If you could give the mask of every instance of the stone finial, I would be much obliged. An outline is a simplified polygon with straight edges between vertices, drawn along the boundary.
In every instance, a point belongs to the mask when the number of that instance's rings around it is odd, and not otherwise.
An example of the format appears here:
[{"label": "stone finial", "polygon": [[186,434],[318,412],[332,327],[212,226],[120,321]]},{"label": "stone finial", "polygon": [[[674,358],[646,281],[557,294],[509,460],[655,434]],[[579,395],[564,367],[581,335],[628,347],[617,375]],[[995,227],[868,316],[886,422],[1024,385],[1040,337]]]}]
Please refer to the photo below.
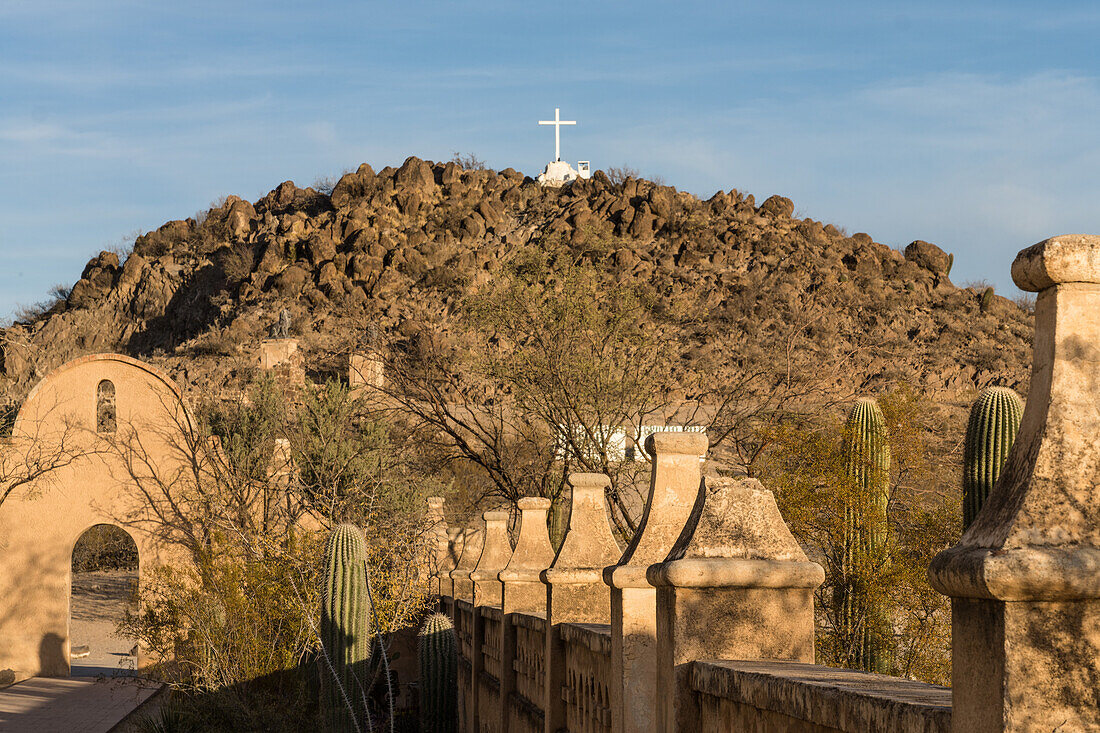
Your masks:
[{"label": "stone finial", "polygon": [[515,548],[507,565],[500,573],[500,580],[506,583],[514,581],[539,582],[540,573],[552,563],[554,556],[553,548],[550,542],[546,521],[546,517],[551,504],[549,499],[533,497],[528,497],[519,500],[517,504],[521,513],[519,535]]},{"label": "stone finial", "polygon": [[482,515],[485,522],[485,539],[483,548],[475,568],[469,576],[473,582],[473,601],[475,605],[500,605],[502,598],[502,586],[498,575],[507,565],[513,552],[508,535],[509,512],[505,511],[487,511]]},{"label": "stone finial", "polygon": [[955,547],[940,554],[931,565],[932,584],[947,595],[1006,600],[1064,600],[1100,597],[1100,464],[1100,319],[1100,236],[1070,235],[1045,240],[1020,252],[1013,265],[1013,278],[1022,289],[1041,289],[1036,305],[1031,386],[1021,424],[999,479],[978,516]]},{"label": "stone finial", "polygon": [[1014,281],[1023,291],[1040,292],[1057,284],[1072,283],[1100,283],[1100,236],[1094,235],[1073,234],[1054,237],[1038,243],[1019,252],[1012,265],[1011,272]]},{"label": "stone finial", "polygon": [[461,538],[461,553],[458,558],[455,569],[450,572],[450,576],[453,582],[453,597],[457,600],[473,601],[473,584],[471,578],[472,571],[476,568],[483,549],[485,533],[480,527],[470,527],[463,530]]},{"label": "stone finial", "polygon": [[605,506],[605,491],[610,485],[610,478],[603,474],[589,473],[572,473],[568,478],[572,494],[571,510],[568,529],[561,547],[550,568],[545,571],[543,578],[549,583],[600,583],[603,568],[620,556],[620,548],[613,537]]},{"label": "stone finial", "polygon": [[700,491],[701,473],[701,460],[705,455],[710,441],[704,433],[681,433],[661,432],[650,435],[646,440],[645,447],[652,457],[651,488],[642,518],[634,538],[616,565],[607,568],[604,573],[604,581],[615,587],[650,587],[645,577],[648,566],[663,561],[685,526]]},{"label": "stone finial", "polygon": [[932,587],[953,598],[953,727],[961,731],[1084,729],[1100,728],[1100,711],[1095,702],[1095,680],[1100,678],[1100,491],[1100,276],[1100,236],[1070,235],[1048,239],[1020,252],[1012,266],[1013,278],[1020,288],[1037,292],[1031,385],[1020,428],[999,478],[978,515],[955,546],[939,554],[928,569]]},{"label": "stone finial", "polygon": [[723,587],[816,588],[824,582],[824,571],[818,563],[810,562],[783,520],[772,493],[756,479],[709,478],[702,482],[690,516],[680,536],[664,561],[648,568],[647,577],[653,586],[704,588]]},{"label": "stone finial", "polygon": [[647,578],[657,589],[657,731],[695,731],[701,723],[696,698],[689,685],[690,663],[700,659],[781,659],[814,662],[813,592],[826,578],[819,564],[809,561],[781,517],[773,495],[754,479],[706,479],[701,485],[689,519],[664,562],[648,567]]}]

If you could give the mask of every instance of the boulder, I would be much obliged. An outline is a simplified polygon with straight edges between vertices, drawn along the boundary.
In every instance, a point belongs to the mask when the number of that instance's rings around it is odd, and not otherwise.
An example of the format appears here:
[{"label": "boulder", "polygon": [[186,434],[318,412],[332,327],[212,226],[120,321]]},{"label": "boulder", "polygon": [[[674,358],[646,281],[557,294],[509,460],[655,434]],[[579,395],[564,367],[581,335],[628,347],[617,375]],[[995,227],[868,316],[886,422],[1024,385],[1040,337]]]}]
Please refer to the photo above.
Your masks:
[{"label": "boulder", "polygon": [[300,294],[306,285],[310,283],[311,279],[311,273],[304,267],[298,264],[293,264],[274,277],[273,282],[274,287],[284,296]]},{"label": "boulder", "polygon": [[905,248],[904,255],[905,259],[933,273],[939,279],[947,279],[952,265],[953,257],[934,244],[920,240],[915,240]]},{"label": "boulder", "polygon": [[760,212],[771,216],[774,218],[789,218],[793,215],[794,209],[794,205],[791,199],[777,195],[773,195],[764,201],[759,208]]},{"label": "boulder", "polygon": [[370,191],[375,179],[375,174],[373,170],[368,164],[363,163],[356,172],[345,174],[333,189],[331,196],[332,204],[338,209],[346,207],[353,201],[367,195]]},{"label": "boulder", "polygon": [[435,187],[435,180],[432,168],[424,161],[411,155],[395,173],[395,185],[399,187],[407,187],[416,190],[423,190]]}]

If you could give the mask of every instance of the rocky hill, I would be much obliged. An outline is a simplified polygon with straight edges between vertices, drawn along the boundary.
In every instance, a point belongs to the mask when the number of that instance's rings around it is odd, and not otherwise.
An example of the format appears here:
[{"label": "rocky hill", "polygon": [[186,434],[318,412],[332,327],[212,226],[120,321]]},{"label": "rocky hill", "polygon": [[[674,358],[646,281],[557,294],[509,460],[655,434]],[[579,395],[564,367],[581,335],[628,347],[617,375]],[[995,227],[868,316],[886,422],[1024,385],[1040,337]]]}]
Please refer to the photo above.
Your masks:
[{"label": "rocky hill", "polygon": [[400,167],[375,171],[366,163],[326,193],[285,182],[254,204],[232,196],[202,216],[171,222],[137,239],[130,254],[102,253],[89,262],[70,291],[2,332],[4,387],[16,398],[52,368],[81,354],[114,350],[157,362],[191,390],[230,383],[254,365],[258,344],[282,307],[288,307],[311,369],[322,373],[341,369],[333,354],[346,353],[365,321],[390,334],[445,321],[456,300],[488,280],[513,248],[540,237],[557,236],[580,250],[595,240],[613,247],[609,278],[632,279],[657,300],[677,303],[694,313],[686,359],[772,337],[809,311],[815,314],[805,333],[823,348],[857,354],[845,378],[862,390],[900,379],[941,393],[948,400],[964,400],[989,382],[1023,388],[1030,362],[1031,316],[1013,302],[983,290],[955,287],[950,280],[951,257],[933,244],[916,241],[900,252],[859,233],[849,236],[831,225],[795,217],[791,200],[775,195],[757,205],[752,195],[719,192],[707,200],[644,180],[611,181],[602,173],[560,189],[544,188],[510,168],[497,173],[410,158]]}]

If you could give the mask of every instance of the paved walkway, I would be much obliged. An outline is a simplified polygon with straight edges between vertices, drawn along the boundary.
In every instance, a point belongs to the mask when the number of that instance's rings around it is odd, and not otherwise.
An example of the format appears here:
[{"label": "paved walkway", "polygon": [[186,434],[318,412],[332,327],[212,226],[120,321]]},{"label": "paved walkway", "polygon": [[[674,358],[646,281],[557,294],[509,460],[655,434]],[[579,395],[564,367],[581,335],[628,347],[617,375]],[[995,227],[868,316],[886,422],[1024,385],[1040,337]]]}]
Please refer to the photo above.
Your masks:
[{"label": "paved walkway", "polygon": [[155,692],[160,685],[141,680],[120,678],[109,679],[39,678],[35,677],[21,682],[0,691],[0,730],[9,733],[106,733]]}]

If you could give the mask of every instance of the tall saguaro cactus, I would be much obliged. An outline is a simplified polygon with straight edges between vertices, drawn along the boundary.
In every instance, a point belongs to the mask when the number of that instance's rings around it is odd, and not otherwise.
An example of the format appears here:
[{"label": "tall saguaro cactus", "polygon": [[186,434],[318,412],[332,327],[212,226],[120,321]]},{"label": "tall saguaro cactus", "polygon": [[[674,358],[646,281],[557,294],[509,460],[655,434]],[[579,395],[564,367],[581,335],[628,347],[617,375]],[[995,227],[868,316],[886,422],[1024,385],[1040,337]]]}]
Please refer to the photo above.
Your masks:
[{"label": "tall saguaro cactus", "polygon": [[418,635],[418,662],[420,677],[420,692],[419,705],[420,709],[421,733],[454,733],[458,717],[457,706],[457,644],[453,623],[446,615],[435,613],[428,617]]},{"label": "tall saguaro cactus", "polygon": [[997,479],[1013,443],[1022,418],[1023,404],[1016,392],[1008,387],[986,387],[972,406],[968,423],[964,453],[964,501],[963,508],[965,529],[973,522]]},{"label": "tall saguaro cactus", "polygon": [[363,687],[367,682],[366,668],[371,646],[370,627],[371,613],[366,574],[366,550],[363,535],[355,525],[341,524],[335,528],[329,538],[326,550],[327,560],[321,612],[321,640],[325,659],[321,659],[322,705],[331,730],[340,733],[363,730],[366,719],[366,691]]},{"label": "tall saguaro cactus", "polygon": [[838,586],[841,638],[848,647],[848,660],[853,667],[875,672],[886,672],[888,665],[888,647],[885,635],[890,631],[879,589],[870,586],[874,571],[884,563],[889,492],[890,453],[884,416],[876,401],[869,397],[857,401],[850,412],[845,427],[845,466],[850,491],[844,502],[844,533]]}]

